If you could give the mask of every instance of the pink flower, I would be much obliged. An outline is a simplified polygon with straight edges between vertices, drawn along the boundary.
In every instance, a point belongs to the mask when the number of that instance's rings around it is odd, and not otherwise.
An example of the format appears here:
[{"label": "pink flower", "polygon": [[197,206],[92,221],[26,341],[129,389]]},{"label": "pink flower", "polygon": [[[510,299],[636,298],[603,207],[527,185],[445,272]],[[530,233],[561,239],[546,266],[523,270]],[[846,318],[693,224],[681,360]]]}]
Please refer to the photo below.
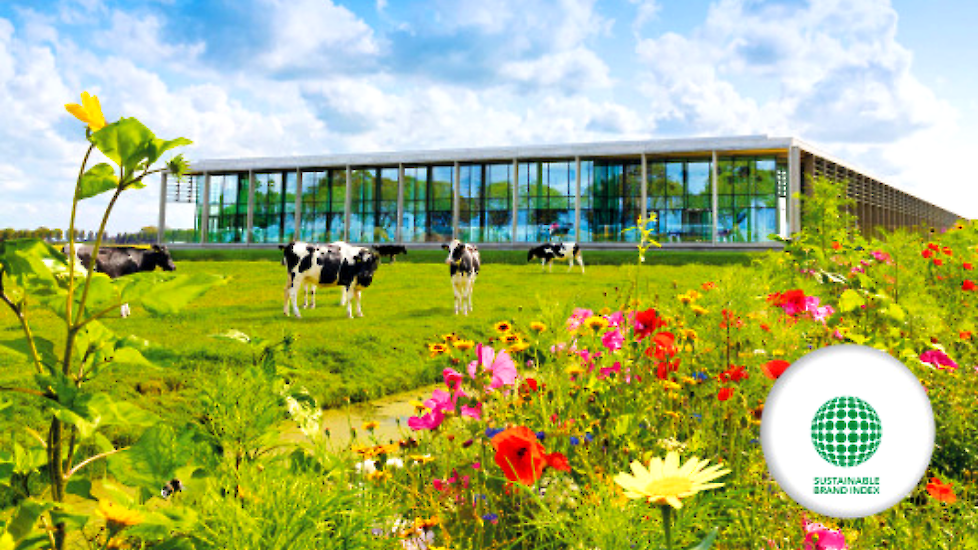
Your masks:
[{"label": "pink flower", "polygon": [[604,318],[609,321],[609,327],[617,329],[619,327],[625,324],[626,319],[622,311],[617,311]]},{"label": "pink flower", "polygon": [[517,370],[514,362],[509,355],[507,351],[502,350],[497,354],[492,347],[477,344],[476,349],[476,354],[479,360],[471,362],[468,366],[468,373],[475,379],[477,368],[480,364],[484,369],[492,372],[492,381],[489,388],[495,389],[506,385],[510,386],[514,385],[517,377]]},{"label": "pink flower", "polygon": [[420,417],[410,417],[408,420],[408,426],[414,430],[435,430],[444,420],[444,414],[439,410],[434,410]]},{"label": "pink flower", "polygon": [[614,352],[622,348],[624,342],[624,338],[617,328],[608,332],[602,337],[602,343],[610,352]]},{"label": "pink flower", "polygon": [[466,405],[461,405],[460,410],[461,416],[465,417],[469,417],[477,420],[481,420],[481,409],[482,403],[478,403],[476,407],[470,407]]},{"label": "pink flower", "polygon": [[837,530],[829,529],[818,523],[809,523],[806,517],[804,520],[804,528],[806,532],[806,536],[804,540],[805,546],[805,550],[847,550],[848,548],[845,542],[845,538],[841,530]]},{"label": "pink flower", "polygon": [[450,368],[445,368],[443,371],[443,375],[446,386],[450,389],[454,390],[458,390],[461,384],[463,378],[462,374]]},{"label": "pink flower", "polygon": [[872,254],[876,260],[881,262],[890,263],[891,259],[890,254],[880,251],[873,251]]},{"label": "pink flower", "polygon": [[938,368],[949,367],[956,370],[959,366],[948,356],[942,351],[933,349],[923,352],[920,356],[920,360],[925,363],[931,364],[933,366]]},{"label": "pink flower", "polygon": [[574,331],[588,318],[594,315],[592,310],[581,308],[576,308],[570,317],[567,321],[568,331]]},{"label": "pink flower", "polygon": [[613,372],[620,373],[621,369],[621,363],[616,361],[612,367],[605,367],[600,369],[598,378],[605,378]]}]

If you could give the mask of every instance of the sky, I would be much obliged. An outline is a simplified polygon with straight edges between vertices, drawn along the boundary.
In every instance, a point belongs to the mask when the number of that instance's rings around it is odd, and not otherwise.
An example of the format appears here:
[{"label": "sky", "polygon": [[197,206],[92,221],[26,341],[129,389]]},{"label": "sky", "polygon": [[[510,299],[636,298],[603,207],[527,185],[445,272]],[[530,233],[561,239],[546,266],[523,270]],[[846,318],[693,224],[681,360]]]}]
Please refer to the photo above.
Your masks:
[{"label": "sky", "polygon": [[[978,178],[971,162],[978,150],[978,40],[978,2],[965,0],[225,0],[0,0],[0,228],[67,227],[73,186],[86,145],[84,126],[64,109],[85,91],[98,96],[108,121],[134,115],[162,138],[186,137],[195,143],[182,151],[190,160],[228,158],[762,134],[798,137],[892,185],[963,216],[978,219]],[[145,189],[125,193],[108,224],[110,234],[157,224],[159,178]],[[85,200],[78,214],[79,227],[97,228],[105,200]],[[193,227],[192,211],[185,205],[168,206],[168,227]]]}]

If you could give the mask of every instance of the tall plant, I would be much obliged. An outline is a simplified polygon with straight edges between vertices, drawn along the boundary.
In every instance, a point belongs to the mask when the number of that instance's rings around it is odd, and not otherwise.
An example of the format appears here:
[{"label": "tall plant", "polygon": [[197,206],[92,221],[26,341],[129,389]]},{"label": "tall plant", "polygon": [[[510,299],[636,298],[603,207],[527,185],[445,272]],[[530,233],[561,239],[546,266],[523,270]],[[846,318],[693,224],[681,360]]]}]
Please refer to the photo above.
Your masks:
[{"label": "tall plant", "polygon": [[[122,192],[144,188],[145,177],[165,171],[181,178],[189,166],[181,154],[173,157],[161,167],[153,168],[169,150],[192,143],[184,138],[162,140],[134,117],[106,123],[97,97],[82,93],[82,104],[65,105],[69,112],[87,124],[86,136],[89,146],[82,161],[75,186],[68,232],[68,257],[40,239],[18,239],[0,243],[0,297],[19,322],[24,336],[8,345],[26,357],[34,369],[34,387],[0,387],[2,391],[26,396],[47,417],[48,432],[33,455],[43,457],[20,469],[37,470],[47,482],[42,494],[22,494],[18,509],[0,535],[0,548],[64,548],[69,529],[84,527],[89,517],[65,501],[69,494],[92,500],[90,481],[84,479],[83,469],[93,462],[126,450],[116,446],[98,431],[108,425],[145,427],[156,423],[156,417],[130,403],[90,390],[88,384],[110,365],[121,363],[148,366],[133,339],[119,336],[100,321],[116,314],[123,303],[140,304],[152,314],[170,314],[224,279],[220,276],[143,273],[116,280],[76,264],[75,220],[82,201],[106,193],[112,194],[101,220],[91,257],[97,259],[108,219]],[[36,304],[51,310],[65,323],[64,337],[58,341],[33,332],[28,312]],[[114,521],[110,507],[100,506],[111,533],[120,523]],[[16,468],[0,468],[0,482],[9,482]],[[108,161],[89,166],[90,159],[97,149]]]}]

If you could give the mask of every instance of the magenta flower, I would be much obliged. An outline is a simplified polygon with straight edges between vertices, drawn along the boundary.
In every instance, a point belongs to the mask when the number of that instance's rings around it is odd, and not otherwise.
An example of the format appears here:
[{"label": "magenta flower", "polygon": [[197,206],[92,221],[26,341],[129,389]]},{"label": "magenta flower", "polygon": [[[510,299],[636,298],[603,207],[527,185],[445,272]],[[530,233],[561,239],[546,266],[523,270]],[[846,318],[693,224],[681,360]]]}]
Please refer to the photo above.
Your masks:
[{"label": "magenta flower", "polygon": [[610,352],[614,352],[622,348],[624,342],[624,338],[617,328],[608,332],[602,337],[602,343]]},{"label": "magenta flower", "polygon": [[462,374],[450,368],[445,368],[443,371],[443,375],[446,386],[450,389],[457,391],[461,384],[463,378]]},{"label": "magenta flower", "polygon": [[804,524],[806,535],[804,540],[805,546],[805,550],[847,550],[848,548],[845,542],[845,538],[841,530],[837,530],[829,529],[818,523],[810,523],[805,517]]},{"label": "magenta flower", "polygon": [[460,410],[461,416],[465,417],[469,417],[477,420],[481,420],[481,409],[482,403],[478,403],[475,407],[470,407],[466,405],[461,405]]},{"label": "magenta flower", "polygon": [[497,353],[492,347],[477,344],[476,349],[477,360],[468,364],[468,371],[471,377],[475,379],[478,366],[482,366],[483,370],[489,370],[492,375],[492,380],[490,384],[490,388],[495,389],[504,386],[513,386],[517,377],[517,370],[514,362],[506,350],[502,350]]},{"label": "magenta flower", "polygon": [[923,352],[920,356],[920,360],[933,366],[940,369],[946,367],[957,369],[958,365],[948,356],[942,351],[934,349]]},{"label": "magenta flower", "polygon": [[576,308],[568,319],[567,321],[568,331],[574,331],[588,318],[594,315],[593,311],[585,308]]},{"label": "magenta flower", "polygon": [[625,314],[621,311],[617,311],[604,318],[609,322],[609,328],[617,329],[621,326],[625,325],[626,321]]},{"label": "magenta flower", "polygon": [[872,255],[877,261],[882,262],[889,263],[891,262],[891,258],[889,254],[881,251],[872,251]]},{"label": "magenta flower", "polygon": [[428,413],[420,417],[410,417],[408,420],[408,426],[415,431],[424,430],[433,430],[439,427],[444,420],[444,414],[439,410],[433,410]]}]

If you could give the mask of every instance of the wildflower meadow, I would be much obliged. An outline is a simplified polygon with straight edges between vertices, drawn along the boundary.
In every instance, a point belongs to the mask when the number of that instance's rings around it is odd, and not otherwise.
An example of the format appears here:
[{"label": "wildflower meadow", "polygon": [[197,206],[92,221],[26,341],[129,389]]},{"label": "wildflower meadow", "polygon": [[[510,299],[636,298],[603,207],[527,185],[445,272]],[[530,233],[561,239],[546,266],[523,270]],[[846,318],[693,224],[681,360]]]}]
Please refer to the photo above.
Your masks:
[{"label": "wildflower meadow", "polygon": [[[219,372],[199,391],[197,412],[179,422],[164,421],[94,383],[116,362],[147,370],[138,340],[114,333],[99,321],[127,301],[165,316],[225,282],[223,277],[150,273],[113,281],[99,274],[81,273],[49,244],[29,239],[0,243],[0,294],[22,333],[19,351],[36,368],[33,387],[0,386],[0,415],[15,402],[32,404],[44,421],[0,450],[0,550],[36,548],[290,548],[488,549],[495,548],[804,550],[978,548],[978,416],[975,412],[978,384],[978,223],[964,220],[944,232],[898,230],[874,240],[860,236],[838,184],[818,178],[804,200],[805,230],[747,266],[707,271],[676,281],[669,292],[648,293],[645,280],[656,267],[657,247],[641,218],[631,230],[642,233],[641,243],[600,307],[544,305],[529,315],[505,314],[479,330],[467,325],[413,345],[422,349],[435,382],[392,438],[368,420],[342,439],[323,430],[317,399],[293,379],[289,339],[263,340],[241,332],[224,332],[222,341],[251,348],[251,364],[243,373]],[[759,440],[765,398],[778,377],[810,350],[847,343],[871,346],[900,359],[926,387],[936,419],[936,443],[928,473],[901,503],[873,517],[843,520],[817,516],[788,499],[767,471]],[[133,118],[106,124],[97,99],[86,96],[69,110],[88,125],[87,140],[115,164],[82,165],[74,204],[96,194],[134,189],[164,153],[187,140],[161,141]],[[65,325],[54,335],[33,332],[30,313],[34,307],[51,309]],[[178,175],[186,166],[178,156],[167,168]]]}]

